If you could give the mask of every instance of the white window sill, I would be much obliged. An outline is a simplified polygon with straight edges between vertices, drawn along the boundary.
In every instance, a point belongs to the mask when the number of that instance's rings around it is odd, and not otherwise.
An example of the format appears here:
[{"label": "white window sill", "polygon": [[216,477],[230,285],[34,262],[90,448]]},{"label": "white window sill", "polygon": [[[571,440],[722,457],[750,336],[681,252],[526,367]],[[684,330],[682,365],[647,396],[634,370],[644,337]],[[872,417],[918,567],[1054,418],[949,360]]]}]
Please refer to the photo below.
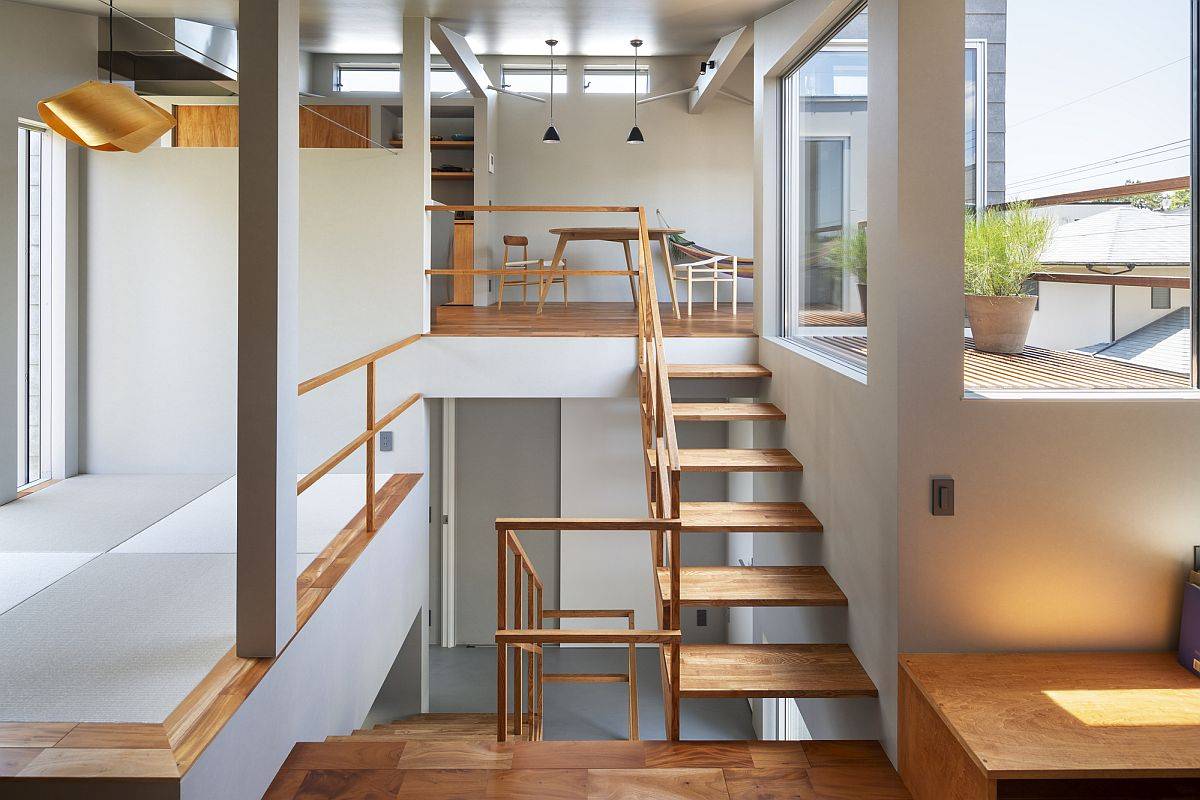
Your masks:
[{"label": "white window sill", "polygon": [[837,358],[818,348],[809,346],[793,340],[777,336],[761,336],[762,339],[829,369],[841,375],[864,385],[868,383],[867,371],[862,367]]}]

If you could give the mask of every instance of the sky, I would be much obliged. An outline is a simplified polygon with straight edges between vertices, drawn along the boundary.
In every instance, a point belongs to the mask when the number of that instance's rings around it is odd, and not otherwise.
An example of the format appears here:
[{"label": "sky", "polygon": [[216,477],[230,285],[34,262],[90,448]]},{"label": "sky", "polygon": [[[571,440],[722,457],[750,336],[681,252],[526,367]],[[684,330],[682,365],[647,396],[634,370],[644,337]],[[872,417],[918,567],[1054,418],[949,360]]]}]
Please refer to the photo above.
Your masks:
[{"label": "sky", "polygon": [[[1147,180],[1187,175],[1187,143],[1159,147],[1190,138],[1190,89],[1189,0],[1008,0],[1006,123],[1006,178],[1008,199],[1035,197],[1122,184],[1131,179]],[[1084,165],[1095,165],[1078,171],[1052,175]]]}]

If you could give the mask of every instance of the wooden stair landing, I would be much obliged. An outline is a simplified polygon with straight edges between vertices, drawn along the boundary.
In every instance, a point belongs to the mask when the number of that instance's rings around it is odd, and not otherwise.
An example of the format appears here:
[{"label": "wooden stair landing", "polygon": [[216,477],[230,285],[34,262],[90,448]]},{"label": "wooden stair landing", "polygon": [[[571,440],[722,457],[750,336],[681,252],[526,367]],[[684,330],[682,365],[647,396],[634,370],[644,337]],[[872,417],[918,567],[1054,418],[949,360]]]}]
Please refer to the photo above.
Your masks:
[{"label": "wooden stair landing", "polygon": [[820,698],[877,697],[878,691],[848,646],[841,644],[781,644],[777,645],[683,644],[680,653],[680,693],[682,697],[769,697]]},{"label": "wooden stair landing", "polygon": [[[845,606],[849,602],[823,566],[783,567],[682,567],[680,573],[680,605],[723,606]],[[661,598],[664,603],[671,601],[670,570],[660,566],[658,573]]]},{"label": "wooden stair landing", "polygon": [[803,503],[793,502],[712,502],[708,501],[690,502],[685,501],[680,504],[680,514],[683,532],[780,532],[819,533],[823,531],[822,524]]},{"label": "wooden stair landing", "polygon": [[[756,449],[717,448],[713,449],[679,449],[680,468],[681,472],[797,472],[802,470],[803,466],[788,450],[780,448]],[[652,467],[656,465],[656,453],[652,450],[646,450]]]},{"label": "wooden stair landing", "polygon": [[768,378],[772,374],[770,370],[758,364],[668,364],[668,377],[682,379],[751,379]]},{"label": "wooden stair landing", "polygon": [[785,413],[772,403],[686,402],[688,403],[674,403],[673,411],[676,422],[722,422],[745,421],[780,421],[785,419]]},{"label": "wooden stair landing", "polygon": [[[492,742],[496,741],[496,713],[459,712],[455,713],[427,713],[413,716],[390,723],[377,725],[372,728],[353,731],[350,736],[332,736],[325,739],[330,742],[372,740],[418,740],[441,741],[459,740]],[[515,732],[515,716],[510,721],[510,731]]]}]

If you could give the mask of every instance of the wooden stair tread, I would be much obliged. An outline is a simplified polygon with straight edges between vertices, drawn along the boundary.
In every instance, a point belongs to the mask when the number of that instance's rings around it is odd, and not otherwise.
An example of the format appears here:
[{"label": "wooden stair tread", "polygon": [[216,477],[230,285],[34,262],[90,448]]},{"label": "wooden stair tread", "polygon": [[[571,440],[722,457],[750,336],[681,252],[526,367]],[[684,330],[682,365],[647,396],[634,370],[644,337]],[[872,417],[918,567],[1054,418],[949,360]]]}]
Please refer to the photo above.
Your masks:
[{"label": "wooden stair tread", "polygon": [[692,403],[674,403],[673,412],[676,422],[708,421],[713,422],[748,421],[776,421],[785,419],[785,413],[772,403],[724,403],[720,402]]},{"label": "wooden stair tread", "polygon": [[[725,606],[846,606],[848,600],[823,566],[745,567],[729,567],[682,567],[680,571],[680,601],[682,605]],[[658,571],[661,596],[663,603],[671,601],[670,570],[662,566]]]},{"label": "wooden stair tread", "polygon": [[772,644],[754,645],[718,644],[682,644],[680,654],[680,692],[682,697],[758,697],[837,698],[861,696],[878,696],[878,691],[848,646],[843,644]]},{"label": "wooden stair tread", "polygon": [[680,514],[683,532],[726,532],[731,531],[820,533],[823,529],[822,524],[803,503],[783,502],[685,502],[680,503]]},{"label": "wooden stair tread", "polygon": [[668,364],[668,378],[724,379],[755,378],[765,378],[771,376],[771,371],[759,364]]},{"label": "wooden stair tread", "polygon": [[[731,448],[696,449],[679,449],[680,467],[681,472],[794,472],[803,470],[803,466],[790,451],[782,448],[753,449]],[[656,465],[656,453],[648,449],[646,453],[652,467]]]}]

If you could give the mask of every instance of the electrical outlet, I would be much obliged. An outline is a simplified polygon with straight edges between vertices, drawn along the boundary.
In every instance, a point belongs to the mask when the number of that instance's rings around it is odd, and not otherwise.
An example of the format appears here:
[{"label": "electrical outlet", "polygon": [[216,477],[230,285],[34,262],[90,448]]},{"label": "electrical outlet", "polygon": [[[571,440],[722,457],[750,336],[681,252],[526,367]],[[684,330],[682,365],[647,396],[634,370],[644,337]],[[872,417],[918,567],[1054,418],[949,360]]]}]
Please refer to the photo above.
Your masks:
[{"label": "electrical outlet", "polygon": [[394,434],[390,431],[382,431],[379,435],[379,448],[381,452],[392,452],[394,445]]},{"label": "electrical outlet", "polygon": [[495,158],[494,153],[489,153],[488,160],[488,169],[489,173],[495,173]]},{"label": "electrical outlet", "polygon": [[696,613],[696,623],[698,627],[703,627],[707,626],[707,609],[698,609]]}]

